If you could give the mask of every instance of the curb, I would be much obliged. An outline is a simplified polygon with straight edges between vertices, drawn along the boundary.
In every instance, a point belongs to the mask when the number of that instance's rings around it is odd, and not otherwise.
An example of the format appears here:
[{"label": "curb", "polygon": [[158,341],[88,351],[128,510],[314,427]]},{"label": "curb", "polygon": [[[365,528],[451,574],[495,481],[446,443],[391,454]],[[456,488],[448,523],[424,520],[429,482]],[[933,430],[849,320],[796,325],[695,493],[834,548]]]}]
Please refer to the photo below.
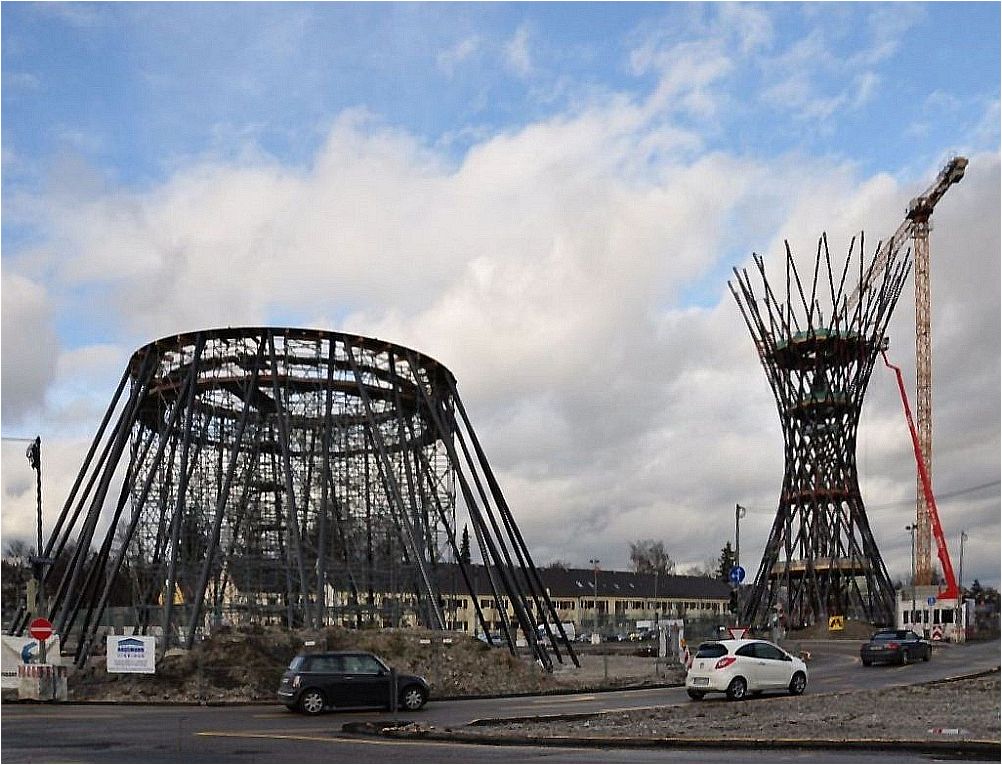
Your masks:
[{"label": "curb", "polygon": [[[538,697],[578,695],[666,689],[684,687],[683,682],[643,685],[631,685],[615,687],[592,687],[551,689],[537,692],[524,692],[505,694],[446,695],[432,697],[431,701],[454,701]],[[191,706],[195,707],[244,706],[282,706],[278,700],[208,700],[186,701],[156,700],[103,700],[71,699],[66,702],[58,702],[65,704],[92,705],[117,705],[126,704],[134,706]],[[2,703],[54,703],[52,702],[39,702],[15,698],[4,698]]]},{"label": "curb", "polygon": [[[562,713],[558,714],[492,718],[477,718],[465,724],[469,727],[479,726],[502,725],[508,723],[519,723],[536,721],[549,722],[570,721],[598,717],[609,714],[614,714],[631,711],[625,708],[616,712],[600,712]],[[995,667],[991,669],[934,680],[908,684],[901,687],[909,687],[925,685],[937,685],[960,680],[974,679],[1000,673],[1001,667]],[[869,689],[859,689],[851,691],[831,692],[822,695],[834,695],[864,692]],[[667,686],[671,687],[683,687],[681,686]]]},{"label": "curb", "polygon": [[[371,730],[373,735],[390,738],[444,741],[497,746],[573,747],[607,749],[625,748],[634,749],[652,749],[675,748],[708,749],[732,748],[773,750],[778,749],[842,749],[961,753],[990,761],[998,761],[1002,748],[999,741],[940,741],[868,739],[761,739],[746,738],[721,740],[686,738],[586,737],[556,736],[552,737],[510,736],[455,732],[414,732],[383,728]],[[366,724],[361,723],[344,732],[365,733],[360,728]]]}]

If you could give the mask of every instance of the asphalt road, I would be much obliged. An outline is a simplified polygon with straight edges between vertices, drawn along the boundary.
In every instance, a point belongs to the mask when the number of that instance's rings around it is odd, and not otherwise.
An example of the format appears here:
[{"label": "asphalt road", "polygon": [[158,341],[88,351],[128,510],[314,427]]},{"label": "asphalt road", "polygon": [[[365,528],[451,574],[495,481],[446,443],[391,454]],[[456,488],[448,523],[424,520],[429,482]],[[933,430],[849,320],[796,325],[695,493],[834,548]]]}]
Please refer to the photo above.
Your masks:
[{"label": "asphalt road", "polygon": [[[341,733],[341,726],[348,721],[391,719],[387,712],[338,712],[310,718],[290,713],[280,706],[256,705],[221,707],[104,705],[92,704],[4,704],[0,712],[0,757],[5,762],[389,762],[743,762],[760,761],[923,762],[921,754],[865,751],[770,750],[764,757],[747,750],[629,750],[560,749],[544,747],[485,747],[481,745],[360,738]],[[899,667],[861,667],[857,655],[858,643],[804,642],[803,648],[812,652],[810,693],[879,688],[927,681],[998,667],[1000,647],[998,642],[939,647],[931,662]],[[672,688],[575,695],[432,702],[410,718],[439,728],[460,726],[479,718],[531,716],[617,710],[689,702],[681,688]]]}]

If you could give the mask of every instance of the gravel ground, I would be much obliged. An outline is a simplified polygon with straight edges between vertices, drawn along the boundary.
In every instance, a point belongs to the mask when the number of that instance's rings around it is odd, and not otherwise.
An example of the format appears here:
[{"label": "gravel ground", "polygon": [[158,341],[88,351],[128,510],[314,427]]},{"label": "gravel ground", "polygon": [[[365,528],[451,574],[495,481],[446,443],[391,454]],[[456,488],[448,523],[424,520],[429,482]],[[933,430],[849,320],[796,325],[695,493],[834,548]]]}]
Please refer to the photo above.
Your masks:
[{"label": "gravel ground", "polygon": [[765,696],[736,703],[710,697],[703,701],[629,712],[596,715],[585,719],[516,723],[467,729],[481,734],[519,736],[623,737],[726,739],[786,739],[960,741],[1000,741],[1000,681],[998,672],[984,677],[871,691],[800,696]]}]

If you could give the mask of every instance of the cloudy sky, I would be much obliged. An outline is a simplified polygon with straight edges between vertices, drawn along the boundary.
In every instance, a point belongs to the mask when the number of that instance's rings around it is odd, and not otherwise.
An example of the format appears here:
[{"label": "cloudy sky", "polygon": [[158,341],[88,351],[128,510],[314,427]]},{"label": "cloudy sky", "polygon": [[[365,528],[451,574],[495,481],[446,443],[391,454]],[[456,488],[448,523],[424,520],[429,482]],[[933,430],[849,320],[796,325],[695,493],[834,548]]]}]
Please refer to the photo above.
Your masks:
[{"label": "cloudy sky", "polygon": [[[42,435],[47,529],[61,505],[130,353],[152,339],[184,330],[243,324],[301,325],[372,335],[424,351],[449,366],[536,560],[627,567],[629,540],[659,538],[682,566],[702,564],[734,536],[734,503],[750,508],[741,528],[742,563],[756,569],[775,510],[783,473],[782,441],[775,404],[727,282],[732,267],[748,267],[755,251],[778,273],[785,241],[810,258],[823,231],[840,257],[854,234],[865,231],[868,251],[897,228],[908,203],[955,153],[971,158],[967,176],[936,208],[932,241],[935,486],[956,569],[960,532],[966,530],[963,579],[1000,584],[1000,313],[999,6],[993,3],[893,4],[90,4],[2,4],[2,528],[4,541],[33,535],[34,483],[18,438]],[[915,484],[910,442],[892,374],[878,366],[871,382],[859,436],[860,483],[877,541],[893,578],[908,576]],[[914,379],[914,313],[910,280],[890,328],[892,358]]]}]

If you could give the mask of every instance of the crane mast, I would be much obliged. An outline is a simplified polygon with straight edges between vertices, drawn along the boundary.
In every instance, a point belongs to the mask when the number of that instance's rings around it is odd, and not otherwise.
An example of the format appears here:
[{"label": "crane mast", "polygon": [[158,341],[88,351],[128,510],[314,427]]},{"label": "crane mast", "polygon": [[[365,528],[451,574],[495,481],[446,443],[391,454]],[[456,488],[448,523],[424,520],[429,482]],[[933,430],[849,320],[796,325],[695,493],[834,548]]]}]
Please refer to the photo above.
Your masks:
[{"label": "crane mast", "polygon": [[[930,220],[934,207],[951,185],[958,183],[963,177],[969,160],[963,157],[955,157],[946,165],[931,188],[924,194],[911,201],[906,218],[911,224],[914,270],[916,354],[916,428],[926,475],[931,483],[932,471],[932,367],[931,322],[930,257],[929,242]],[[928,585],[932,579],[930,507],[925,494],[920,469],[916,477],[916,543],[915,584]]]},{"label": "crane mast", "polygon": [[923,472],[931,484],[932,466],[932,378],[930,267],[929,234],[933,210],[948,189],[963,178],[969,161],[964,157],[958,156],[951,159],[941,171],[932,185],[919,196],[911,200],[905,218],[893,235],[880,246],[868,271],[847,300],[849,311],[853,310],[859,302],[862,292],[877,286],[890,257],[900,249],[908,238],[912,238],[915,282],[915,291],[917,436],[922,458],[916,477],[916,505],[915,584],[930,584],[932,579],[930,510],[923,487]]}]

